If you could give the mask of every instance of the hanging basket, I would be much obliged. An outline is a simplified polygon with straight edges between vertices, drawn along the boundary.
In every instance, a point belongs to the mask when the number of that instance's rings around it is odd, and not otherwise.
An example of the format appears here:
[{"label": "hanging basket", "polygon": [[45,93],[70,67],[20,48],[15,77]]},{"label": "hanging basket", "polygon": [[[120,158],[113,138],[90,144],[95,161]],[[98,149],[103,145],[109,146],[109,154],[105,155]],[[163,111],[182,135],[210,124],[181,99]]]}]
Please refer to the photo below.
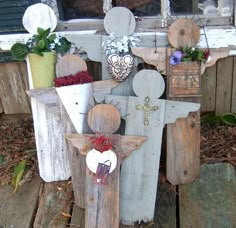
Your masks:
[{"label": "hanging basket", "polygon": [[42,56],[32,53],[28,54],[29,61],[31,72],[33,88],[36,89],[52,87],[53,85],[53,81],[55,77],[55,72],[56,54],[53,52],[44,52]]},{"label": "hanging basket", "polygon": [[128,77],[132,70],[134,63],[134,58],[132,55],[128,54],[121,56],[117,54],[112,54],[107,57],[107,62],[109,70],[111,74],[116,81],[121,82],[125,80]]},{"label": "hanging basket", "polygon": [[170,70],[170,71],[169,78],[170,76],[169,85],[169,96],[172,97],[189,97],[200,96],[201,94],[201,63],[198,61],[194,61],[192,62],[182,62],[178,64],[174,65],[169,64]]}]

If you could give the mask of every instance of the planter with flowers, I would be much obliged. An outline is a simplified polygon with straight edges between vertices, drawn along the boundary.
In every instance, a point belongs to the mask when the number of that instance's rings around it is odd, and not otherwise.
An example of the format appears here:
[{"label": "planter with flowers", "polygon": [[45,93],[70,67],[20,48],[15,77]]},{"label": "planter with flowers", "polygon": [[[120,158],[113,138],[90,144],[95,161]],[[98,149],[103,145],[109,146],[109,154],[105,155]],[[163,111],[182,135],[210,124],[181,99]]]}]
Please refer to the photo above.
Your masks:
[{"label": "planter with flowers", "polygon": [[132,68],[134,64],[134,58],[132,54],[131,53],[131,48],[139,45],[140,41],[140,39],[138,35],[134,35],[118,37],[113,33],[111,33],[107,40],[104,41],[102,45],[106,53],[108,67],[111,74],[115,80],[121,82],[125,80],[128,77],[132,70]]},{"label": "planter with flowers", "polygon": [[62,37],[55,33],[50,34],[50,28],[46,29],[38,28],[37,30],[37,34],[34,34],[25,44],[19,43],[14,44],[11,49],[11,53],[17,61],[24,61],[27,57],[29,62],[28,68],[30,68],[32,83],[31,88],[45,88],[53,86],[53,81],[55,77],[55,67],[57,56],[57,54],[63,54],[67,52],[70,48],[71,44],[66,38]]},{"label": "planter with flowers", "polygon": [[210,54],[209,50],[201,50],[197,48],[190,47],[186,47],[181,49],[175,50],[171,55],[169,59],[169,74],[170,78],[169,83],[169,96],[180,97],[188,96],[189,97],[196,96],[200,96],[201,92],[201,63],[209,60]]}]

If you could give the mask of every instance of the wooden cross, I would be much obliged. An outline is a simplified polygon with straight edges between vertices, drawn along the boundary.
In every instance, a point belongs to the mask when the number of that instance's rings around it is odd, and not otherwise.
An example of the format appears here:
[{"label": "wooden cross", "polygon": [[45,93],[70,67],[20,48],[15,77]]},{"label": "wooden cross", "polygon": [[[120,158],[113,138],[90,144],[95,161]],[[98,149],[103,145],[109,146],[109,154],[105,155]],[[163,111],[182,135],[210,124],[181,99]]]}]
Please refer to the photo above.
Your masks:
[{"label": "wooden cross", "polygon": [[[158,174],[160,158],[163,129],[166,123],[175,123],[177,118],[186,117],[190,111],[195,111],[199,109],[200,104],[165,100],[159,98],[164,91],[165,85],[163,78],[157,71],[151,70],[142,70],[135,75],[133,82],[133,89],[137,97],[131,96],[130,97],[109,95],[105,96],[96,96],[95,98],[98,102],[105,101],[107,103],[112,103],[117,104],[122,116],[126,116],[125,131],[125,135],[140,135],[147,136],[148,139],[143,146],[125,160],[122,166],[121,173],[121,200],[121,207],[120,211],[121,215],[121,222],[125,224],[132,224],[136,221],[149,221],[153,219],[155,206],[158,178]],[[155,105],[158,109],[153,112],[149,112],[149,114],[151,121],[149,125],[143,125],[143,113],[135,109],[148,97]]]},{"label": "wooden cross", "polygon": [[[86,167],[86,178],[84,184],[86,189],[85,192],[85,228],[94,228],[98,227],[109,228],[111,227],[118,228],[120,220],[119,215],[119,211],[120,203],[119,199],[120,191],[120,166],[124,159],[130,155],[131,151],[135,150],[140,147],[142,143],[147,139],[143,136],[130,136],[112,135],[120,127],[120,115],[117,109],[110,104],[101,104],[93,107],[88,114],[88,123],[93,132],[99,132],[108,135],[112,138],[113,143],[118,159],[117,166],[113,172],[108,175],[107,183],[104,187],[93,183],[94,174]],[[88,139],[95,135],[84,134],[73,134],[66,136],[68,144],[68,150],[74,157],[77,156],[80,160],[84,161],[83,157],[86,156],[91,147]],[[77,172],[81,169],[77,165],[72,172]],[[74,154],[74,148],[76,148],[80,151]],[[76,185],[74,190],[77,191]],[[81,176],[77,177],[81,179]]]},{"label": "wooden cross", "polygon": [[147,97],[146,96],[144,105],[136,105],[136,109],[139,110],[144,110],[144,124],[145,126],[149,125],[149,113],[150,111],[154,111],[158,110],[158,106],[154,105],[156,106],[151,106],[150,103],[150,99],[151,98]]}]

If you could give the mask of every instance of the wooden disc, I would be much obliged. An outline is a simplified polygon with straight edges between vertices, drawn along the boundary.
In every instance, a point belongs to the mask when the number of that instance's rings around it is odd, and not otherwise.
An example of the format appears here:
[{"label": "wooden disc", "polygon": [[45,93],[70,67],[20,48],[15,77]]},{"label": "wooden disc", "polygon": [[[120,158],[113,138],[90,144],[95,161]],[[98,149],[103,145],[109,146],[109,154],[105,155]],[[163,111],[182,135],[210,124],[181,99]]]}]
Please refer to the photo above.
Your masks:
[{"label": "wooden disc", "polygon": [[143,97],[141,98],[150,97],[159,98],[163,93],[165,89],[165,85],[164,80],[160,73],[154,70],[140,70],[135,76],[133,80],[133,89],[135,93],[138,97]]},{"label": "wooden disc", "polygon": [[47,30],[49,27],[51,32],[54,31],[57,25],[57,20],[56,16],[54,12],[48,5],[40,3],[29,6],[28,8],[27,8],[23,16],[22,21],[24,28],[31,34],[37,34],[37,28],[40,27]]},{"label": "wooden disc", "polygon": [[85,61],[79,56],[77,55],[66,55],[59,59],[56,65],[56,73],[57,77],[61,77],[71,75],[71,74],[73,75],[77,73],[78,72],[85,71],[87,70],[87,66]]},{"label": "wooden disc", "polygon": [[107,33],[109,34],[114,33],[117,37],[122,36],[126,36],[130,35],[135,31],[136,23],[135,18],[132,12],[128,9],[124,7],[115,7],[110,10],[109,10],[104,19],[104,27]]},{"label": "wooden disc", "polygon": [[99,132],[105,134],[111,134],[115,133],[118,129],[120,125],[121,120],[119,112],[113,105],[109,104],[98,104],[91,109],[88,114],[88,124],[94,133]]},{"label": "wooden disc", "polygon": [[192,20],[190,19],[186,19],[180,18],[182,19],[178,19],[174,22],[173,22],[168,30],[168,39],[170,44],[175,48],[191,47],[195,47],[196,45],[199,41],[200,37],[200,33],[198,25]]}]

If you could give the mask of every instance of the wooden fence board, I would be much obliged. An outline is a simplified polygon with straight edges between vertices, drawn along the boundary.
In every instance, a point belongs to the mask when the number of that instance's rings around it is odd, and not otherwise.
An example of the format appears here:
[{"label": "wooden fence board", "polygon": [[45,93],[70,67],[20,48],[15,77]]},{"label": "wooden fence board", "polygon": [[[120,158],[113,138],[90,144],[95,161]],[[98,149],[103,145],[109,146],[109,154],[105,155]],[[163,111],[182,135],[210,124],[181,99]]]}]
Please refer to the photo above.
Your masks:
[{"label": "wooden fence board", "polygon": [[68,223],[69,217],[65,216],[63,216],[63,213],[68,214],[70,213],[70,203],[72,195],[72,190],[70,185],[68,185],[68,182],[64,181],[65,182],[45,183],[42,195],[40,199],[39,204],[34,223],[34,228],[43,228],[47,227],[54,228],[65,228]]},{"label": "wooden fence board", "polygon": [[7,186],[1,187],[0,192],[0,226],[5,228],[9,227],[26,228],[31,228],[34,215],[35,211],[37,207],[38,197],[41,187],[42,181],[40,177],[35,177],[31,182],[26,183],[13,195],[13,190],[11,186]]},{"label": "wooden fence board", "polygon": [[1,97],[0,99],[0,113],[3,113],[4,111],[2,104]]},{"label": "wooden fence board", "polygon": [[233,57],[227,57],[229,58],[220,59],[217,64],[217,77],[216,96],[216,108],[215,110],[217,115],[230,112],[232,91],[232,86],[233,66]]},{"label": "wooden fence board", "polygon": [[30,107],[27,96],[25,92],[25,87],[24,82],[22,78],[22,73],[20,69],[19,64],[15,63],[2,63],[0,66],[1,67],[0,76],[0,98],[2,99],[2,103],[4,110],[5,114],[24,113],[31,113]]},{"label": "wooden fence board", "polygon": [[236,57],[234,57],[234,62],[233,75],[232,90],[232,98],[231,107],[231,111],[232,113],[236,113]]},{"label": "wooden fence board", "polygon": [[216,92],[216,65],[211,66],[213,67],[206,68],[206,69],[205,73],[201,76],[201,88],[202,92],[201,103],[201,111],[215,111],[215,106],[216,96],[215,98]]},{"label": "wooden fence board", "polygon": [[192,184],[179,186],[180,226],[181,228],[185,228],[214,227],[235,227],[236,221],[236,202],[235,198],[236,194],[236,178],[235,169],[232,165],[225,163],[220,163],[216,164],[206,164],[201,167],[201,172],[200,177]]},{"label": "wooden fence board", "polygon": [[79,228],[77,227],[84,228],[85,226],[85,210],[78,207],[79,206],[74,205],[73,210],[72,216],[70,224],[70,228]]}]

